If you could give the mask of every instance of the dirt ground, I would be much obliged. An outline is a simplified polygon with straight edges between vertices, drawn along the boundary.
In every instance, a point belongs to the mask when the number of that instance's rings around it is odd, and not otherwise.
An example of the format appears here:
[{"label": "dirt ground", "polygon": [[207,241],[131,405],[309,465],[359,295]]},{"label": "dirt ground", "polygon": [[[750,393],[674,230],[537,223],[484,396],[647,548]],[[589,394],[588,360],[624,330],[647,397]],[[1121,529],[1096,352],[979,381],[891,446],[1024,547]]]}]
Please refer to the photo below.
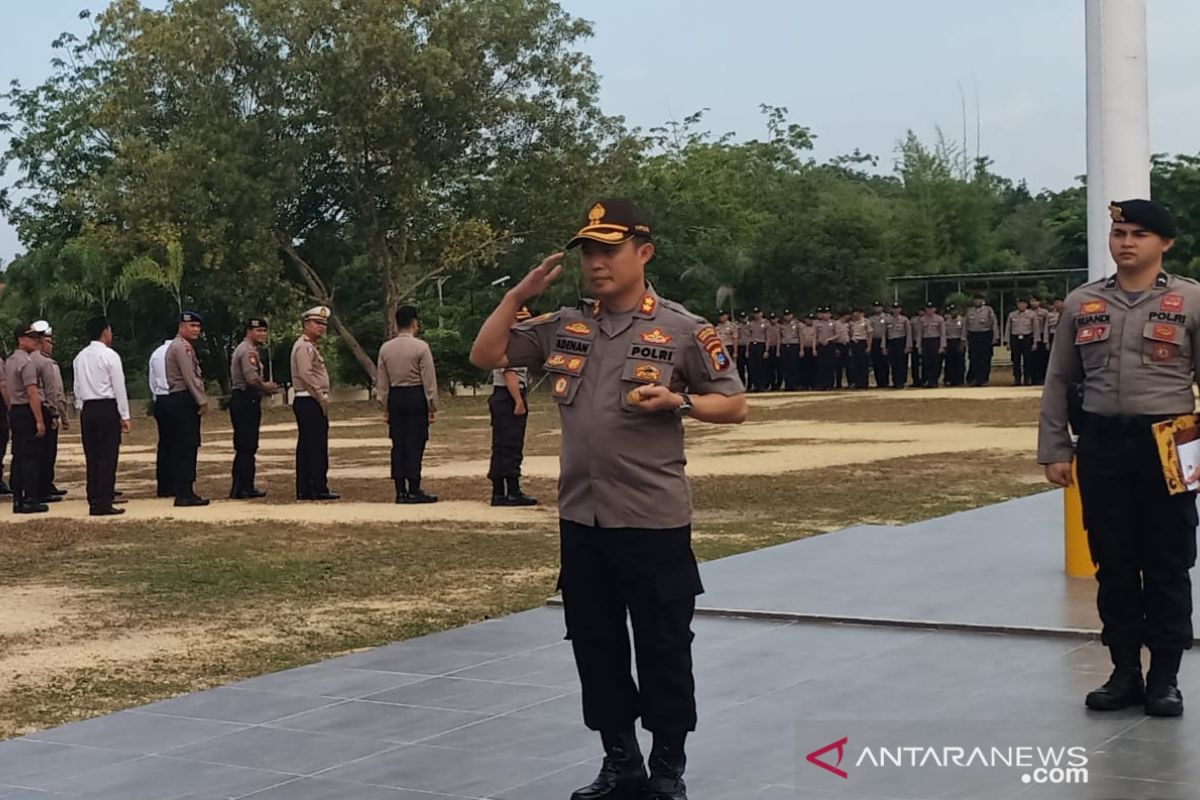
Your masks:
[{"label": "dirt ground", "polygon": [[[267,409],[258,461],[260,485],[270,493],[264,501],[227,501],[232,448],[227,414],[205,417],[198,491],[214,500],[207,508],[179,509],[153,496],[154,421],[138,418],[122,449],[119,484],[128,499],[122,518],[90,518],[83,500],[83,458],[76,429],[61,437],[57,484],[70,492],[45,515],[0,520],[0,736],[8,736],[154,699],[536,605],[552,590],[557,569],[556,492],[558,429],[554,407],[541,396],[533,399],[527,440],[526,487],[545,502],[530,509],[491,509],[486,476],[490,429],[483,397],[450,398],[432,432],[426,460],[426,486],[444,499],[434,506],[393,505],[386,427],[370,404],[335,405],[330,444],[331,484],[345,496],[339,503],[295,503],[292,464],[296,428],[287,408]],[[689,466],[696,498],[695,550],[704,559],[868,522],[905,523],[1044,489],[1034,457],[1038,389],[996,387],[754,396],[750,421],[736,428],[687,423]],[[936,477],[948,459],[964,465],[951,491]]]}]

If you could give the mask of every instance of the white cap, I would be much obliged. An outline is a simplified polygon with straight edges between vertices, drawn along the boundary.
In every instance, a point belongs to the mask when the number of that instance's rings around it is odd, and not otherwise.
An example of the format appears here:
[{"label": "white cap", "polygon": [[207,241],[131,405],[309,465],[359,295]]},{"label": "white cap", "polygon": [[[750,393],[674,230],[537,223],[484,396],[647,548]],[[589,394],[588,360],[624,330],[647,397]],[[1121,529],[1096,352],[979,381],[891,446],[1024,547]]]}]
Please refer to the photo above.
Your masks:
[{"label": "white cap", "polygon": [[325,306],[315,306],[302,313],[302,321],[316,320],[327,321],[331,314],[331,310]]},{"label": "white cap", "polygon": [[52,328],[48,322],[44,320],[37,320],[30,325],[30,330],[36,334],[39,334],[45,336],[52,335]]}]

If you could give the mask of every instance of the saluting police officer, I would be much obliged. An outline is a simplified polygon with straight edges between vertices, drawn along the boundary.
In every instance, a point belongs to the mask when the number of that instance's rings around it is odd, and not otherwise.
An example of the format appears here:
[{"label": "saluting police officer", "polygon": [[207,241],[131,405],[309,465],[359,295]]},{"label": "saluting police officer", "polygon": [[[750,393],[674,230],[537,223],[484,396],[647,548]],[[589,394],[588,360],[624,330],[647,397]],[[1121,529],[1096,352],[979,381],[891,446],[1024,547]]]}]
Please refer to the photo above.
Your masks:
[{"label": "saluting police officer", "polygon": [[294,391],[293,410],[298,430],[296,453],[296,492],[298,500],[338,500],[341,496],[328,489],[328,442],[329,422],[328,415],[330,380],[324,361],[317,344],[326,334],[331,311],[327,306],[315,306],[302,313],[302,333],[293,346],[290,356],[290,369]]},{"label": "saluting police officer", "polygon": [[[492,432],[492,448],[489,475],[493,488],[491,506],[514,507],[537,505],[537,500],[525,494],[520,485],[523,450],[528,418],[527,396],[528,368],[512,366],[493,370],[493,392],[488,402]],[[527,307],[521,306],[514,318],[517,324],[533,317]],[[722,312],[720,317],[728,323],[728,313]]]},{"label": "saluting police officer", "polygon": [[1000,339],[1000,330],[999,321],[994,311],[987,303],[983,294],[974,294],[971,308],[966,313],[966,324],[969,359],[967,382],[970,387],[986,386],[990,381],[991,366],[994,348]]},{"label": "saluting police officer", "polygon": [[7,360],[5,365],[8,394],[12,404],[9,412],[13,453],[11,473],[14,514],[41,513],[48,511],[48,506],[40,502],[38,483],[44,451],[44,444],[47,427],[42,394],[38,387],[37,364],[33,355],[39,352],[41,333],[30,324],[20,324],[15,331],[18,347]]},{"label": "saluting police officer", "polygon": [[193,489],[197,474],[198,451],[201,445],[201,418],[209,408],[201,368],[194,347],[202,332],[203,318],[198,312],[189,310],[181,313],[176,337],[168,348],[165,359],[165,368],[169,392],[167,400],[172,431],[172,462],[171,473],[174,483],[174,505],[181,507],[204,506],[209,504],[209,500],[198,496]]},{"label": "saluting police officer", "polygon": [[279,386],[264,376],[259,348],[267,342],[269,330],[267,320],[260,318],[252,318],[246,322],[245,337],[234,350],[230,367],[232,393],[229,408],[232,425],[235,454],[232,469],[231,499],[251,499],[265,497],[267,492],[256,488],[256,454],[259,444],[262,410],[262,399],[275,393]]},{"label": "saluting police officer", "polygon": [[[1197,505],[1194,493],[1169,494],[1151,424],[1196,411],[1192,388],[1200,371],[1200,283],[1163,272],[1162,259],[1178,235],[1170,212],[1150,200],[1130,200],[1111,204],[1110,250],[1118,269],[1113,277],[1084,285],[1067,296],[1056,334],[1063,339],[1054,347],[1041,405],[1038,457],[1050,482],[1062,486],[1072,485],[1071,457],[1077,457],[1077,471],[1092,560],[1098,566],[1098,608],[1102,623],[1102,642],[1109,648],[1114,668],[1109,681],[1086,697],[1087,707],[1112,711],[1142,702],[1150,716],[1178,716],[1184,709],[1176,678],[1183,651],[1193,646],[1191,570],[1196,558]],[[1073,446],[1068,427],[1068,394],[1076,383],[1082,383],[1083,394],[1077,446]],[[1143,684],[1141,646],[1150,649],[1149,671]]]},{"label": "saluting police officer", "polygon": [[378,356],[376,380],[376,397],[385,410],[391,442],[391,474],[396,490],[395,503],[420,504],[437,502],[437,497],[424,491],[421,486],[422,461],[429,434],[429,426],[436,421],[438,396],[435,367],[431,350],[426,342],[416,337],[420,325],[417,308],[403,305],[396,312],[397,336],[382,345]]},{"label": "saluting police officer", "polygon": [[[581,679],[585,724],[600,733],[606,756],[596,782],[573,793],[573,800],[612,800],[637,797],[652,800],[686,800],[684,738],[696,725],[690,625],[701,584],[690,542],[691,517],[683,448],[683,416],[714,423],[740,423],[748,411],[741,384],[714,327],[679,305],[659,297],[646,281],[645,267],[654,255],[649,222],[629,199],[611,199],[597,203],[568,247],[583,245],[583,276],[597,299],[588,311],[570,307],[509,328],[519,306],[546,290],[561,272],[562,253],[551,255],[511,290],[485,323],[472,349],[471,361],[481,368],[542,365],[551,377],[551,394],[560,411],[562,426],[560,496],[562,555],[561,585],[567,628]],[[633,725],[638,716],[654,736],[648,783]],[[632,622],[639,685],[631,677],[627,611]]]}]

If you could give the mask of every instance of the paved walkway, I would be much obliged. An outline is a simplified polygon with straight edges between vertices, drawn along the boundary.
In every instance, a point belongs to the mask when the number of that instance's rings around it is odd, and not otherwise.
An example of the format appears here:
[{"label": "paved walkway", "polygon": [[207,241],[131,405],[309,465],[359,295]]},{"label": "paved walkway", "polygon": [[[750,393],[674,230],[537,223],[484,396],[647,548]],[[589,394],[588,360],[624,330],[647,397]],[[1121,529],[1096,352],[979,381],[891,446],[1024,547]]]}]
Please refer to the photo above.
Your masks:
[{"label": "paved walkway", "polygon": [[[695,627],[700,729],[689,741],[692,800],[788,800],[836,798],[1194,799],[1200,796],[1200,759],[1194,758],[1200,709],[1179,720],[1150,720],[1135,709],[1101,716],[1084,710],[1081,697],[1108,673],[1106,653],[1087,633],[1096,626],[1092,582],[1062,577],[1058,494],[1047,494],[902,528],[858,528],[703,565],[707,589]],[[598,741],[580,722],[577,680],[558,608],[546,607],[0,743],[0,800],[464,800],[562,800],[596,774]],[[1043,759],[1070,758],[1086,759],[1088,784],[1048,785],[1036,771]],[[1188,657],[1181,678],[1183,688],[1200,687],[1200,662]],[[835,748],[815,758],[845,772],[845,778],[805,757],[845,738],[840,765]]]}]

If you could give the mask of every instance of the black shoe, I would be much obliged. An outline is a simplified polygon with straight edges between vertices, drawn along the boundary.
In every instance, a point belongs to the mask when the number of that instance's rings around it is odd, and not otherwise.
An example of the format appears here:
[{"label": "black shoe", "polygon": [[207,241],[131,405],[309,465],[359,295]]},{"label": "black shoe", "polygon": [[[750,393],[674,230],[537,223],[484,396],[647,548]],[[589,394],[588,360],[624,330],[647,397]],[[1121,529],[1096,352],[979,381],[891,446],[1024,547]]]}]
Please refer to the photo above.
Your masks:
[{"label": "black shoe", "polygon": [[10,495],[13,493],[11,489],[7,483],[1,480],[0,481],[0,495]]},{"label": "black shoe", "polygon": [[52,485],[50,491],[50,495],[60,497],[64,496],[68,494],[68,490],[62,489]]},{"label": "black shoe", "polygon": [[1145,713],[1150,716],[1161,717],[1176,717],[1183,714],[1183,697],[1176,684],[1172,682],[1163,686],[1147,685],[1145,692]]},{"label": "black shoe", "polygon": [[122,497],[125,493],[121,490],[114,490],[114,496],[117,497]]},{"label": "black shoe", "polygon": [[44,513],[49,511],[48,506],[42,503],[34,502],[26,502],[22,503],[15,503],[13,509],[13,514],[23,514]]},{"label": "black shoe", "polygon": [[1086,696],[1085,705],[1089,708],[1100,711],[1113,711],[1143,703],[1145,699],[1144,683],[1140,668],[1121,667],[1115,669],[1106,683]]},{"label": "black shoe", "polygon": [[649,784],[649,800],[687,800],[686,785],[683,779],[686,762],[683,745],[684,735],[664,736],[656,735],[649,760],[650,775]]},{"label": "black shoe", "polygon": [[156,492],[156,496],[159,498],[174,498],[174,492],[170,491],[163,491],[161,490]]},{"label": "black shoe", "polygon": [[267,496],[267,492],[262,490],[252,489],[246,490],[237,490],[231,491],[230,496],[231,499],[255,499],[262,498]]},{"label": "black shoe", "polygon": [[61,502],[63,498],[60,496],[51,494],[39,499],[39,502],[44,503],[54,503]]},{"label": "black shoe", "polygon": [[341,494],[328,491],[316,493],[309,499],[323,501],[331,501],[340,500]]},{"label": "black shoe", "polygon": [[427,493],[423,489],[419,489],[412,490],[408,493],[404,502],[408,504],[421,504],[436,503],[438,500],[437,496]]},{"label": "black shoe", "polygon": [[395,496],[395,504],[407,504],[409,495],[407,491],[398,491]]},{"label": "black shoe", "polygon": [[632,727],[625,731],[613,734],[602,734],[605,756],[598,776],[589,786],[581,788],[572,793],[570,800],[643,800],[649,787],[646,770],[635,732]]},{"label": "black shoe", "polygon": [[190,497],[175,497],[174,504],[175,507],[197,507],[206,506],[210,504],[209,500],[194,495]]},{"label": "black shoe", "polygon": [[115,497],[113,501],[112,500],[113,504],[125,504],[129,501],[127,499],[120,497]]},{"label": "black shoe", "polygon": [[125,513],[125,509],[121,509],[109,507],[110,508],[93,508],[89,510],[89,516],[104,516],[121,515]]}]

